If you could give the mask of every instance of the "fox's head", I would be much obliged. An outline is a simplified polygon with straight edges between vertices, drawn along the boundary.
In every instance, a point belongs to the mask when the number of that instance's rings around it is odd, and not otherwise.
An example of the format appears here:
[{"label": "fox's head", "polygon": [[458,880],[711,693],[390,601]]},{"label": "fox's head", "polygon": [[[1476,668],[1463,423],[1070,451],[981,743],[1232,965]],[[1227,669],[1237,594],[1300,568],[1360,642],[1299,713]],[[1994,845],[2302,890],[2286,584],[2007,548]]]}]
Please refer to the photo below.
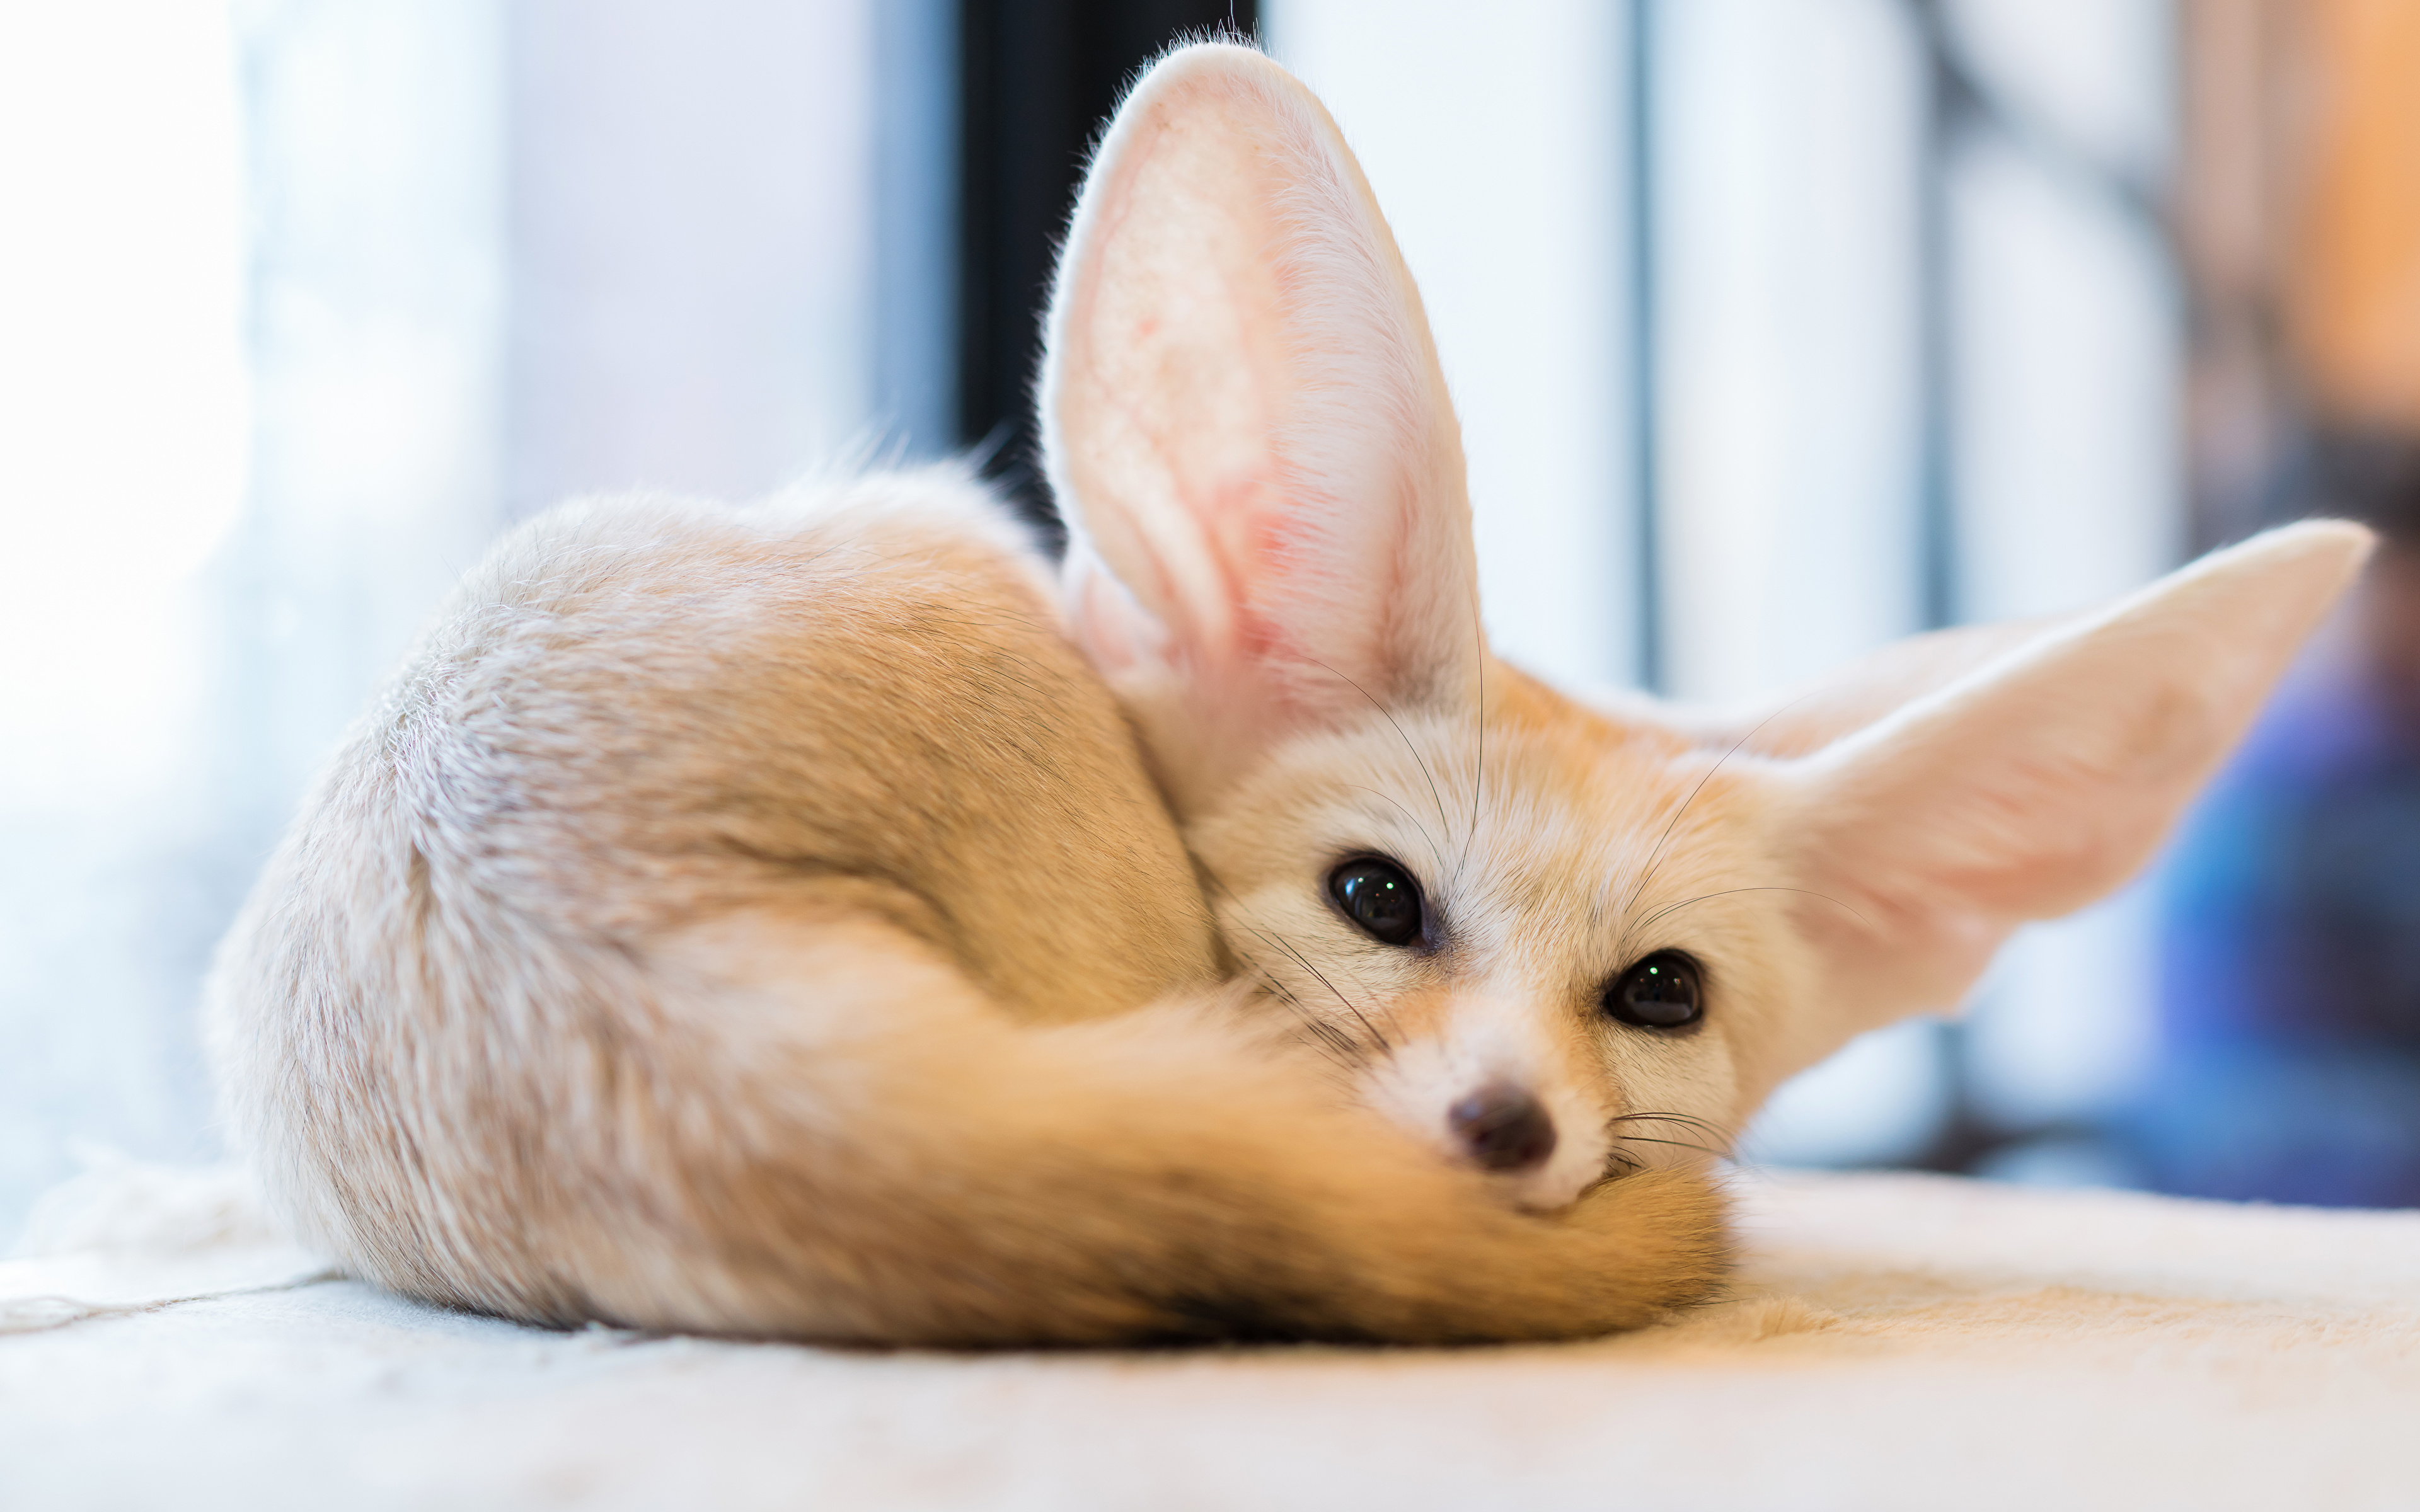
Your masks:
[{"label": "fox's head", "polygon": [[1556,1207],[1607,1176],[1721,1148],[1776,1083],[1869,1027],[1956,1002],[2018,922],[2069,912],[2118,885],[2148,855],[2366,553],[2367,534],[2352,525],[2301,526],[2210,559],[2096,616],[2026,634],[1937,637],[1895,649],[1762,717],[1697,721],[1648,705],[1587,708],[1492,658],[1481,629],[1460,436],[1417,292],[1357,166],[1324,109],[1294,79],[1251,49],[1209,44],[1177,52],[1144,77],[1116,116],[1084,186],[1050,310],[1041,402],[1050,477],[1072,528],[1065,600],[1075,635],[1125,704],[1195,854],[1232,960],[1377,1107],[1506,1181],[1522,1203]]}]

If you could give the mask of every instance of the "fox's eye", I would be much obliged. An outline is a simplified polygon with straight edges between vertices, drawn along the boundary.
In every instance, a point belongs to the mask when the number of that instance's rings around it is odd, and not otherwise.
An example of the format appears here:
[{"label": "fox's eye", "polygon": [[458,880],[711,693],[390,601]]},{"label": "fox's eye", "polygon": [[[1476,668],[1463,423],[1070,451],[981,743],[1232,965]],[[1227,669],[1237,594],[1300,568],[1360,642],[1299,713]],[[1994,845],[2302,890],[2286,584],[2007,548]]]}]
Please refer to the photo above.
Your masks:
[{"label": "fox's eye", "polygon": [[1384,859],[1363,858],[1345,862],[1330,874],[1327,890],[1347,918],[1373,938],[1388,945],[1402,947],[1417,943],[1422,935],[1422,905],[1419,887],[1403,869]]},{"label": "fox's eye", "polygon": [[1630,967],[1607,991],[1604,999],[1604,1010],[1616,1020],[1635,1026],[1667,1030],[1691,1026],[1703,1017],[1702,990],[1699,968],[1694,959],[1679,951],[1667,950],[1652,953]]}]

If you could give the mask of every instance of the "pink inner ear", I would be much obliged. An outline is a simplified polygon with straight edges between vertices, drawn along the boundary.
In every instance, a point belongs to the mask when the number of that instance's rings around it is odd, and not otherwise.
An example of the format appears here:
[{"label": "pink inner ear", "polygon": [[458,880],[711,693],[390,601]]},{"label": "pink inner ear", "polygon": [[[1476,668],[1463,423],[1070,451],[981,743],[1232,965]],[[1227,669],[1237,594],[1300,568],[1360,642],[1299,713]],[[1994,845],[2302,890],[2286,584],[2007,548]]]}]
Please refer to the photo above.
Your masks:
[{"label": "pink inner ear", "polygon": [[2340,525],[2306,523],[2213,555],[2104,613],[2060,630],[1803,762],[1787,779],[1796,790],[1791,834],[1809,889],[1846,900],[1862,916],[1854,923],[1811,903],[1803,915],[1854,1004],[1837,1011],[1850,1032],[1912,1011],[1950,1006],[2014,924],[2073,911],[2121,885],[2146,859],[2195,790],[2238,739],[2288,662],[2350,578],[2367,549],[2367,532]]},{"label": "pink inner ear", "polygon": [[1285,507],[1267,476],[1245,476],[1227,479],[1208,500],[1188,496],[1187,504],[1195,510],[1221,573],[1225,607],[1233,617],[1233,653],[1248,656],[1264,655],[1276,641],[1276,627],[1253,610],[1252,585],[1265,581],[1276,567],[1284,537]]},{"label": "pink inner ear", "polygon": [[[1211,517],[1210,527],[1234,598],[1234,654],[1246,658],[1278,664],[1308,664],[1319,659],[1319,648],[1306,640],[1299,605],[1305,594],[1338,586],[1319,584],[1316,569],[1305,571],[1306,562],[1315,563],[1318,542],[1311,537],[1310,511],[1301,500],[1289,497],[1274,479],[1253,479],[1232,486]],[[1330,648],[1330,655],[1342,655],[1342,648]]]},{"label": "pink inner ear", "polygon": [[1458,437],[1415,291],[1348,152],[1315,100],[1258,53],[1215,45],[1178,53],[1148,75],[1118,116],[1083,193],[1053,305],[1042,397],[1052,480],[1078,532],[1169,632],[1161,699],[1192,706],[1171,721],[1206,747],[1227,741],[1229,726],[1263,731],[1366,712],[1363,693],[1402,702],[1465,686],[1481,647]]}]

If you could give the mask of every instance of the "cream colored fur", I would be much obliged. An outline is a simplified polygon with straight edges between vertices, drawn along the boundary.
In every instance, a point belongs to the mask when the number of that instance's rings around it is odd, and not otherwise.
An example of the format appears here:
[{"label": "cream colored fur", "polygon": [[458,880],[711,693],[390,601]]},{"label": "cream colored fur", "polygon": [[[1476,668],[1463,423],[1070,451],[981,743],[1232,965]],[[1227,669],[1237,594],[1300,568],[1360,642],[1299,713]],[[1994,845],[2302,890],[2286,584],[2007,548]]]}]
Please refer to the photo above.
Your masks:
[{"label": "cream colored fur", "polygon": [[[1042,400],[1051,477],[1074,533],[1063,582],[980,487],[946,470],[814,486],[749,509],[659,499],[575,504],[523,528],[474,572],[305,808],[222,953],[209,1013],[234,1126],[294,1222],[344,1262],[401,1290],[528,1319],[892,1342],[1003,1343],[1247,1334],[1420,1340],[1555,1336],[1637,1325],[1705,1290],[1722,1259],[1705,1163],[1776,1082],[1865,1026],[1953,1002],[2015,922],[2069,909],[2123,880],[2227,746],[2367,548],[2355,527],[2307,525],[2223,554],[2100,616],[2029,635],[1926,641],[1747,723],[1582,707],[1485,654],[1457,430],[1415,290],[1353,160],[1315,100],[1257,53],[1216,44],[1171,54],[1122,107],[1083,192],[1050,316]],[[1418,882],[1430,927],[1419,949],[1379,944],[1330,901],[1329,873],[1355,856],[1385,856]],[[1477,1169],[1449,1110],[1490,1085],[1533,1097],[1556,1132],[1550,1155],[1512,1172]],[[1704,1022],[1668,1033],[1616,1023],[1601,1003],[1629,965],[1685,950],[1705,972]]]}]

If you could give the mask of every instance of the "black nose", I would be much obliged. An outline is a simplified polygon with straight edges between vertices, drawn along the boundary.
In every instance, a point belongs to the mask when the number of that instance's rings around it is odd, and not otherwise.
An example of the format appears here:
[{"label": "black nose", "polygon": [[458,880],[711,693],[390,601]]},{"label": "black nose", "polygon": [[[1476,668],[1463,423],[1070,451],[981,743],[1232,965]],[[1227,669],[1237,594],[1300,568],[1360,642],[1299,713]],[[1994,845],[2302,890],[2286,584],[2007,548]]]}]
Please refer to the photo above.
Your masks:
[{"label": "black nose", "polygon": [[1480,1165],[1490,1170],[1513,1170],[1537,1165],[1549,1156],[1557,1144],[1557,1134],[1549,1115],[1530,1094],[1520,1088],[1501,1083],[1484,1087],[1452,1105],[1448,1111],[1449,1121]]}]

